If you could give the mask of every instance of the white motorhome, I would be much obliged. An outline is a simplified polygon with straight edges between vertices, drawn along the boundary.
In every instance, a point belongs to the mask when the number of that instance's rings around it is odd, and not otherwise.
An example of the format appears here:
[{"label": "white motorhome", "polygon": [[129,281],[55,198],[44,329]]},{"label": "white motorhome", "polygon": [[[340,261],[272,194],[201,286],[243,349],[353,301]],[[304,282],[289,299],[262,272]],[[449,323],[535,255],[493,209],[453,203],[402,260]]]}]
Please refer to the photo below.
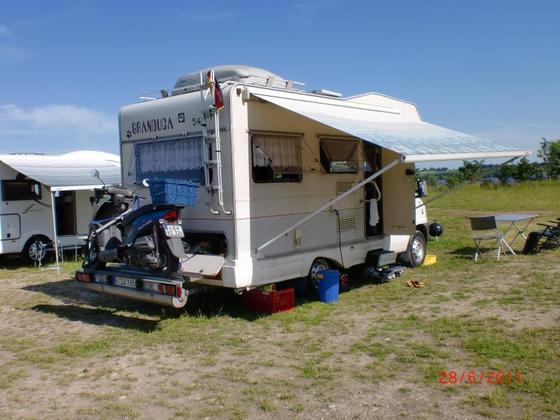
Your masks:
[{"label": "white motorhome", "polygon": [[[193,254],[182,265],[178,287],[199,284],[226,287],[240,290],[307,276],[313,281],[318,270],[330,267],[349,267],[366,262],[392,261],[396,255],[403,254],[411,265],[421,264],[425,255],[426,231],[423,225],[427,222],[425,208],[415,197],[415,163],[422,161],[526,156],[527,152],[501,146],[424,122],[414,104],[376,93],[368,93],[347,98],[330,91],[304,92],[300,85],[261,69],[245,66],[219,66],[179,78],[171,94],[163,91],[161,97],[122,107],[119,116],[123,181],[128,188],[141,189],[143,180],[153,178],[177,178],[195,180],[201,184],[197,204],[183,210],[183,227]],[[184,306],[184,300],[174,298],[166,300],[159,296],[151,278],[144,283],[132,283],[134,291],[111,286],[110,274],[95,276],[83,278],[89,289],[177,306]],[[216,111],[213,77],[222,88],[224,108]]]},{"label": "white motorhome", "polygon": [[101,182],[93,180],[90,173],[93,168],[97,168],[106,183],[120,183],[120,159],[117,155],[100,152],[80,151],[62,155],[16,154],[0,155],[0,256],[10,254],[20,254],[27,262],[34,263],[41,262],[49,249],[54,249],[53,245],[56,241],[58,249],[75,248],[84,244],[92,212],[92,206],[89,199],[92,195],[91,189]]}]

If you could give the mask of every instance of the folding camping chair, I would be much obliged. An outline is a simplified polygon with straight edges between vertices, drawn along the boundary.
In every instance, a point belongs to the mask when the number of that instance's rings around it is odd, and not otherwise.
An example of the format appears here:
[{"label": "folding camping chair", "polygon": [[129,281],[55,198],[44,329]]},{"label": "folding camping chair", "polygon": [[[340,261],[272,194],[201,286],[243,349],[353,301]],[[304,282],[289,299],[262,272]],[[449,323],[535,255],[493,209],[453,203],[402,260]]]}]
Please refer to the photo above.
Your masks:
[{"label": "folding camping chair", "polygon": [[555,220],[544,223],[537,223],[537,225],[545,227],[544,229],[530,233],[526,241],[523,251],[524,254],[531,254],[536,253],[545,248],[549,248],[560,247],[560,217]]},{"label": "folding camping chair", "polygon": [[499,261],[503,245],[505,252],[509,251],[512,255],[516,255],[512,248],[505,239],[503,233],[498,230],[496,220],[494,216],[487,216],[483,217],[469,217],[472,233],[472,237],[476,245],[474,259],[477,263],[479,254],[481,254],[481,250],[480,246],[483,241],[494,241],[495,245],[488,252],[492,251],[495,248],[497,248],[497,259]]}]

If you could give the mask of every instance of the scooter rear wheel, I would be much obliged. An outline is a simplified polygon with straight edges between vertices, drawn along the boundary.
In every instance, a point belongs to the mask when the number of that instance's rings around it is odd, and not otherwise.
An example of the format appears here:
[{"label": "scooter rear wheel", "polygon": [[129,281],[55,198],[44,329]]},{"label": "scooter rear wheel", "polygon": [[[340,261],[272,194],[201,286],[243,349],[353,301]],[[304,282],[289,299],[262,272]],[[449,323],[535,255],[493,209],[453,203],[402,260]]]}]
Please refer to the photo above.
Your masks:
[{"label": "scooter rear wheel", "polygon": [[179,267],[179,259],[173,255],[171,251],[165,242],[166,241],[161,241],[159,245],[160,263],[157,267],[150,267],[150,271],[155,274],[166,277],[171,277],[178,271]]}]

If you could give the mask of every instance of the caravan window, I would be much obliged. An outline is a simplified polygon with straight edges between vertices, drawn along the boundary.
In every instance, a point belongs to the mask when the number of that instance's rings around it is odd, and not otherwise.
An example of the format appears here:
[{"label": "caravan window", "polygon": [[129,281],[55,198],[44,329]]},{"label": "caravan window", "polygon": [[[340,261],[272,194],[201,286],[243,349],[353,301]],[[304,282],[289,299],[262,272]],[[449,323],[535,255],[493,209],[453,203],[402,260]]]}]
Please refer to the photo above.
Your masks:
[{"label": "caravan window", "polygon": [[291,135],[269,134],[252,135],[252,142],[253,178],[255,182],[301,182],[302,176],[301,136]]},{"label": "caravan window", "polygon": [[32,200],[41,199],[41,184],[32,180],[2,180],[2,199],[5,201]]},{"label": "caravan window", "polygon": [[200,183],[204,182],[202,141],[200,137],[195,137],[164,141],[155,141],[147,143],[140,143],[135,146],[136,166],[136,180],[139,184],[145,179],[188,179]]},{"label": "caravan window", "polygon": [[357,157],[358,141],[353,139],[331,138],[324,138],[320,140],[320,157],[323,168],[329,173],[358,173],[358,159]]}]

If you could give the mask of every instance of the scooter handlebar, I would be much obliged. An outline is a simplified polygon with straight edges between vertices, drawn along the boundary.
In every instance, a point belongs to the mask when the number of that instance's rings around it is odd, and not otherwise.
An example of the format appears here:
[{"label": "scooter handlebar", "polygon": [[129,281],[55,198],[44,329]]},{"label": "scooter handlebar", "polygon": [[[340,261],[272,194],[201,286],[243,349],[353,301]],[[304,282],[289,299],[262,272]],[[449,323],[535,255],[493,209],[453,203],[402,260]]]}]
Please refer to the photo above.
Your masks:
[{"label": "scooter handlebar", "polygon": [[134,198],[136,196],[134,191],[129,189],[110,186],[109,186],[105,188],[107,194],[123,195],[122,196],[130,198]]}]

